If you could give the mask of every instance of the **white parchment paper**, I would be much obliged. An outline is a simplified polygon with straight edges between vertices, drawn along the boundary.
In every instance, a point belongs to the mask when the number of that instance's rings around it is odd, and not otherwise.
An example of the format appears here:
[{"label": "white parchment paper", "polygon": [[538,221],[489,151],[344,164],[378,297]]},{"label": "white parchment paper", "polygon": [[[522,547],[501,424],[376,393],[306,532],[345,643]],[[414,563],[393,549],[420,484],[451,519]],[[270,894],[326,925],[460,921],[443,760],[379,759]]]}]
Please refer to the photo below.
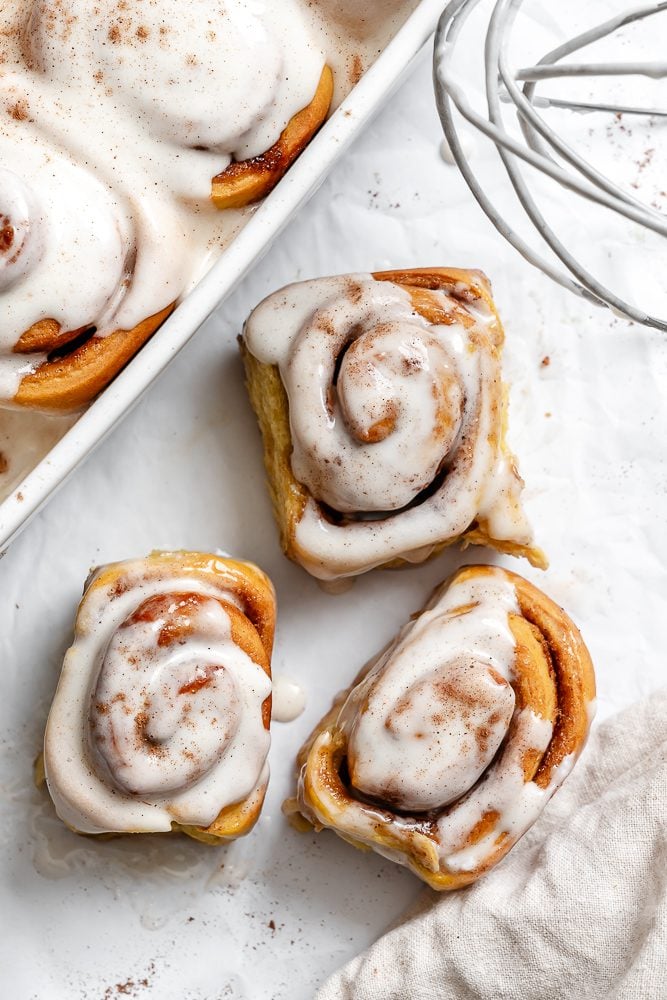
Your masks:
[{"label": "white parchment paper", "polygon": [[[511,442],[520,459],[529,513],[552,565],[545,574],[503,558],[547,590],[580,624],[597,668],[601,718],[663,683],[667,627],[667,537],[665,531],[667,396],[667,346],[663,335],[627,323],[560,290],[521,261],[488,224],[457,174],[439,155],[439,129],[431,97],[430,66],[424,57],[411,79],[225,307],[210,321],[136,410],[23,534],[0,563],[0,662],[2,666],[0,793],[2,916],[0,979],[12,1000],[132,997],[189,1000],[244,998],[305,1000],[332,970],[376,938],[420,889],[413,876],[384,860],[357,852],[330,834],[298,835],[282,819],[279,803],[292,789],[293,755],[334,694],[424,601],[432,587],[462,562],[489,560],[487,551],[450,552],[422,568],[367,574],[347,594],[332,597],[280,554],[264,483],[259,436],[246,398],[235,340],[245,316],[261,297],[288,281],[327,273],[437,264],[481,267],[490,275],[507,330],[506,373],[511,383]],[[156,838],[96,843],[75,837],[57,823],[47,799],[32,787],[32,768],[83,582],[91,565],[145,553],[154,547],[220,548],[261,563],[277,583],[280,617],[274,672],[294,677],[308,692],[307,710],[298,721],[274,728],[271,785],[262,820],[248,839],[222,848]],[[642,155],[612,122],[612,154],[636,173],[644,194],[659,199],[664,176],[664,132],[654,123],[651,145],[661,150],[662,170],[632,168]],[[494,171],[491,156],[480,144],[471,154]],[[598,233],[585,236],[600,249]]]}]

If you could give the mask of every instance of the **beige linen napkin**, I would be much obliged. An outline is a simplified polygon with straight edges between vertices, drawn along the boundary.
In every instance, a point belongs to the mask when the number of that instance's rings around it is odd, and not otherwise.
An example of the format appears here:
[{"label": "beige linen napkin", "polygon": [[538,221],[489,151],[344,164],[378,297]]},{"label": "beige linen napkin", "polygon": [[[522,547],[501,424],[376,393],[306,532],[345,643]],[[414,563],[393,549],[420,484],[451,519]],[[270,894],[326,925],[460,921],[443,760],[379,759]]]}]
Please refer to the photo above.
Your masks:
[{"label": "beige linen napkin", "polygon": [[594,729],[584,757],[535,825],[497,868],[473,887],[438,897],[428,889],[412,912],[367,951],[334,975],[319,992],[316,1000],[466,1000],[470,998],[539,1000],[628,998],[646,1000],[667,999],[667,687]]}]

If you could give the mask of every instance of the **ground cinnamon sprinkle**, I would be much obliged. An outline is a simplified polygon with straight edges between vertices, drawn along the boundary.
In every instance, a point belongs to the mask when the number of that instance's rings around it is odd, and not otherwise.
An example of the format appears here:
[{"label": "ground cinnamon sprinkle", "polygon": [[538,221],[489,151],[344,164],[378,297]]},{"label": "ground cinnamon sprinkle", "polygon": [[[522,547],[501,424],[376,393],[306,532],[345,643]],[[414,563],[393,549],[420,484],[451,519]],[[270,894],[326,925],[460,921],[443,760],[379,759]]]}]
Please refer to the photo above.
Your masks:
[{"label": "ground cinnamon sprinkle", "polygon": [[150,977],[155,973],[155,964],[152,960],[147,970],[148,974],[139,979],[135,979],[129,978],[124,981],[120,981],[114,985],[107,987],[104,992],[102,1000],[112,1000],[112,998],[119,996],[129,996],[133,997],[137,996],[138,992],[149,988],[151,984]]},{"label": "ground cinnamon sprinkle", "polygon": [[29,120],[29,107],[28,102],[24,99],[20,99],[8,108],[8,112],[11,118],[17,121],[24,121]]},{"label": "ground cinnamon sprinkle", "polygon": [[7,253],[12,246],[14,241],[15,231],[9,220],[6,216],[0,216],[0,254]]},{"label": "ground cinnamon sprinkle", "polygon": [[348,65],[348,70],[350,82],[352,85],[356,85],[364,74],[364,67],[362,59],[360,55],[356,53],[350,57]]}]

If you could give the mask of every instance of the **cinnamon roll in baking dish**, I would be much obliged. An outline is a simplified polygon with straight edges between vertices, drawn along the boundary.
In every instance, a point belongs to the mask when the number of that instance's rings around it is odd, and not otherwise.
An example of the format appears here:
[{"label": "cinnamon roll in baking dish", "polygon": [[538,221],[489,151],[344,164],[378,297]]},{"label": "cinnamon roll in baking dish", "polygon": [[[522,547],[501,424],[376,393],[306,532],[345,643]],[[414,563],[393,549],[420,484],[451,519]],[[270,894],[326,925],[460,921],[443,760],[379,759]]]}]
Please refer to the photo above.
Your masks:
[{"label": "cinnamon roll in baking dish", "polygon": [[[48,143],[24,144],[21,129],[0,133],[0,158],[13,169],[0,169],[0,368],[0,400],[39,409],[69,410],[85,404],[118,372],[172,310],[173,293],[154,294],[151,316],[145,316],[147,300],[139,285],[154,269],[136,248],[130,211],[108,186]],[[163,275],[168,283],[178,277],[172,273]]]},{"label": "cinnamon roll in baking dish", "polygon": [[455,889],[472,883],[501,860],[534,821],[571,770],[585,742],[594,708],[595,684],[591,659],[578,631],[565,612],[525,579],[501,569],[480,566],[464,568],[435,592],[429,605],[406,625],[386,650],[367,666],[349,691],[342,693],[299,754],[298,797],[285,803],[285,811],[320,829],[328,827],[355,846],[372,850],[410,868],[436,890]]},{"label": "cinnamon roll in baking dish", "polygon": [[486,544],[508,553],[526,556],[535,566],[545,566],[544,554],[533,546],[533,536],[520,505],[522,482],[505,441],[506,396],[501,377],[502,329],[487,280],[480,272],[437,268],[327,278],[292,285],[268,297],[247,320],[242,342],[249,392],[262,432],[271,493],[285,553],[319,578],[332,579],[358,574],[377,566],[422,561],[453,542]]},{"label": "cinnamon roll in baking dish", "polygon": [[60,818],[75,831],[87,834],[180,831],[210,843],[247,834],[258,818],[267,787],[271,688],[270,664],[275,624],[275,602],[272,584],[256,566],[202,553],[153,553],[149,558],[110,565],[95,571],[89,580],[76,618],[74,642],[67,654],[47,724],[43,760],[47,784]]},{"label": "cinnamon roll in baking dish", "polygon": [[240,223],[232,211],[224,223],[215,208],[237,209],[266,196],[324,121],[331,103],[333,80],[317,35],[300,1],[230,0],[219,6],[207,0],[99,1],[92,5],[86,0],[19,0],[0,16],[0,403],[59,411],[83,405],[106,385],[165,318],[206,267],[217,246],[229,240]]}]

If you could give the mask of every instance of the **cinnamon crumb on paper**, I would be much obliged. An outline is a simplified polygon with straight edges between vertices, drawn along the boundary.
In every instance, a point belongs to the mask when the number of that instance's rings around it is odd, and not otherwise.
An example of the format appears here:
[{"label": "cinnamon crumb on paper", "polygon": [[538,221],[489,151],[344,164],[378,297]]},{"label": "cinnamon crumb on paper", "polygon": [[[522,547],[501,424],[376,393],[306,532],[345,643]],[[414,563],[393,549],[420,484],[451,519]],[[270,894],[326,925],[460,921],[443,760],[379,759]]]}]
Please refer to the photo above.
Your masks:
[{"label": "cinnamon crumb on paper", "polygon": [[13,120],[20,122],[29,120],[30,114],[28,102],[24,99],[20,99],[8,108],[8,113]]},{"label": "cinnamon crumb on paper", "polygon": [[357,52],[348,59],[348,74],[351,85],[354,86],[359,82],[365,70],[362,58]]}]

